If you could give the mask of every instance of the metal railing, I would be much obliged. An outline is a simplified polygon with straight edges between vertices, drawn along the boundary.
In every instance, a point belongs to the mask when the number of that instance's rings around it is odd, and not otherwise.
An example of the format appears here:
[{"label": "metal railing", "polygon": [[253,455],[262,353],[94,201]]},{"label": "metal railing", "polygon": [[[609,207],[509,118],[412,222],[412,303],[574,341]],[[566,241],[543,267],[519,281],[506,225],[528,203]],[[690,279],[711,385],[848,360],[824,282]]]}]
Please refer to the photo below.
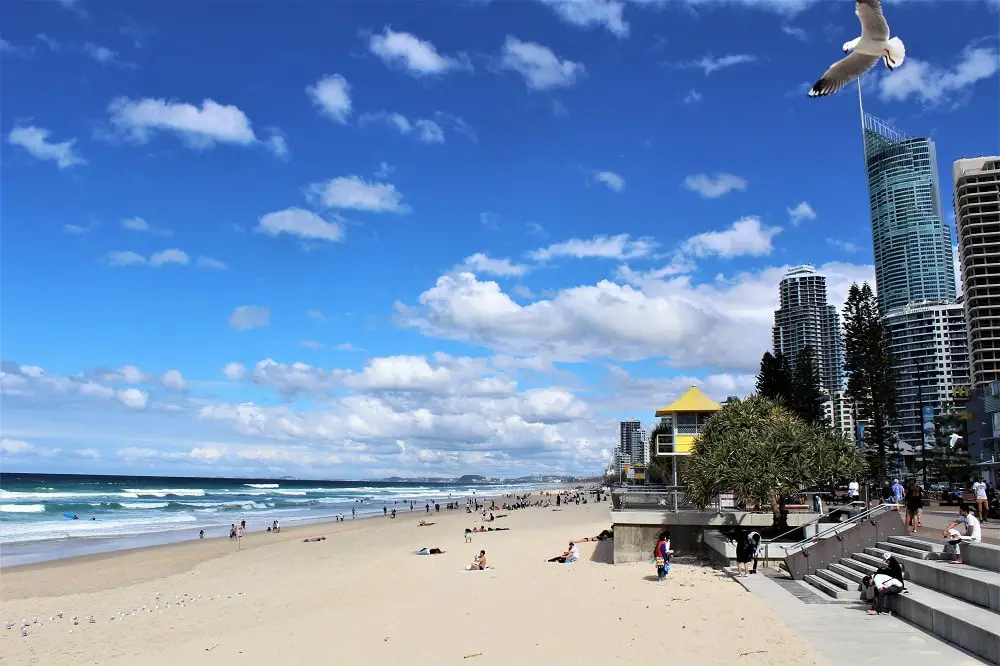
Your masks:
[{"label": "metal railing", "polygon": [[[697,510],[701,508],[687,498],[687,486],[636,486],[634,487],[621,487],[612,489],[612,505],[615,510],[642,509],[666,511]],[[716,497],[711,503],[704,508],[712,510],[720,510],[720,499]]]},{"label": "metal railing", "polygon": [[893,503],[889,504],[883,503],[871,507],[853,516],[846,521],[834,523],[830,528],[820,531],[815,534],[805,538],[794,544],[780,545],[786,552],[793,549],[798,549],[800,550],[809,544],[832,535],[836,534],[839,530],[846,529],[881,512],[891,509],[897,509],[903,505]]}]

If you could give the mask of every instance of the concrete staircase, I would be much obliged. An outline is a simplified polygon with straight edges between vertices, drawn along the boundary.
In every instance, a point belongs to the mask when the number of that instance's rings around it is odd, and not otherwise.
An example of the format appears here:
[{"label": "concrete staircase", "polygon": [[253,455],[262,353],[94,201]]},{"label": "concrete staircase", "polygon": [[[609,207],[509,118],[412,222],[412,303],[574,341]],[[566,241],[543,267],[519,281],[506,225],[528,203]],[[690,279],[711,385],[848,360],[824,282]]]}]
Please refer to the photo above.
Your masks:
[{"label": "concrete staircase", "polygon": [[[889,606],[893,613],[929,632],[995,664],[1000,664],[1000,571],[967,565],[955,565],[947,562],[955,558],[942,543],[917,537],[890,536],[887,541],[875,545],[803,578],[822,593],[838,600],[859,600],[858,587],[864,576],[872,574],[882,564],[884,552],[892,552],[902,564],[907,575],[906,592],[889,598]],[[980,546],[968,547],[991,552],[998,546]]]}]

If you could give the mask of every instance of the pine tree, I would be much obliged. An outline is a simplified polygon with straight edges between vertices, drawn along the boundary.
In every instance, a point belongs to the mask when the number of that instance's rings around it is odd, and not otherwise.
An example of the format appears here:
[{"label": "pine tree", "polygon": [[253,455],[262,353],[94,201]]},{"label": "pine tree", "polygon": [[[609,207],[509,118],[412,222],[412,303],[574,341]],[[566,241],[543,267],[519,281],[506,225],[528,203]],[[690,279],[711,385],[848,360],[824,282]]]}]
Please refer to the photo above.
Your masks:
[{"label": "pine tree", "polygon": [[758,394],[771,400],[786,405],[791,403],[793,392],[793,380],[791,370],[785,358],[781,353],[775,354],[766,351],[761,360],[760,368],[756,383],[756,390]]},{"label": "pine tree", "polygon": [[813,348],[807,345],[799,350],[796,355],[794,369],[792,376],[792,400],[790,406],[795,413],[805,422],[812,425],[820,425],[825,423],[821,400],[823,396],[820,386],[820,377],[818,365]]},{"label": "pine tree", "polygon": [[879,314],[876,296],[868,283],[860,287],[855,282],[850,288],[848,298],[844,308],[845,352],[844,371],[847,377],[847,396],[856,404],[858,417],[869,421],[872,427],[865,432],[864,443],[873,479],[880,484],[887,478],[890,458],[895,456],[896,446],[887,425],[895,416],[897,396],[897,374],[889,348],[887,331]]}]

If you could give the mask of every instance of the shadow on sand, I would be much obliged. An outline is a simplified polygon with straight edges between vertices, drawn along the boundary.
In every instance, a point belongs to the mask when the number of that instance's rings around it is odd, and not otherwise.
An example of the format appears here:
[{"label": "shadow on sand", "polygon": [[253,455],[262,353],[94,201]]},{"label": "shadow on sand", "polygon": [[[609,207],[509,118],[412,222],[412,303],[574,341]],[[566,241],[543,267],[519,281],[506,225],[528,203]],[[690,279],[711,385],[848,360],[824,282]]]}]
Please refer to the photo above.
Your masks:
[{"label": "shadow on sand", "polygon": [[598,541],[589,560],[592,562],[607,564],[614,564],[614,544],[613,540]]}]

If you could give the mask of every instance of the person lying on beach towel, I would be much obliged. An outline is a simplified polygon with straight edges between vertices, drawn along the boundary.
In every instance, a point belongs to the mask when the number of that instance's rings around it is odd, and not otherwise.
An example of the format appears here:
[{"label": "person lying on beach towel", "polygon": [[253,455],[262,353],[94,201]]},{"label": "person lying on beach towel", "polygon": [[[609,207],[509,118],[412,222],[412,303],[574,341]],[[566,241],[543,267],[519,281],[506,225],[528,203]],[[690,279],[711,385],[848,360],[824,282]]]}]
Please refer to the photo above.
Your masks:
[{"label": "person lying on beach towel", "polygon": [[313,542],[317,542],[326,540],[326,536],[322,536],[318,537],[314,537],[302,539],[304,540],[302,541],[308,543]]},{"label": "person lying on beach towel", "polygon": [[592,537],[588,537],[574,540],[578,543],[582,542],[601,541],[613,539],[613,532],[607,529],[602,531],[599,535]]},{"label": "person lying on beach towel", "polygon": [[570,541],[568,546],[568,550],[559,556],[549,559],[548,562],[567,563],[575,562],[579,559],[580,555],[578,546],[574,542]]},{"label": "person lying on beach towel", "polygon": [[429,547],[425,547],[416,551],[415,554],[420,555],[434,555],[443,554],[445,551],[437,547],[427,548]]},{"label": "person lying on beach towel", "polygon": [[431,526],[436,524],[433,522],[428,522],[424,520],[422,520],[418,522],[418,526]]},{"label": "person lying on beach towel", "polygon": [[473,563],[467,566],[467,570],[483,570],[487,569],[487,559],[485,550],[481,550],[479,554],[474,558]]}]

